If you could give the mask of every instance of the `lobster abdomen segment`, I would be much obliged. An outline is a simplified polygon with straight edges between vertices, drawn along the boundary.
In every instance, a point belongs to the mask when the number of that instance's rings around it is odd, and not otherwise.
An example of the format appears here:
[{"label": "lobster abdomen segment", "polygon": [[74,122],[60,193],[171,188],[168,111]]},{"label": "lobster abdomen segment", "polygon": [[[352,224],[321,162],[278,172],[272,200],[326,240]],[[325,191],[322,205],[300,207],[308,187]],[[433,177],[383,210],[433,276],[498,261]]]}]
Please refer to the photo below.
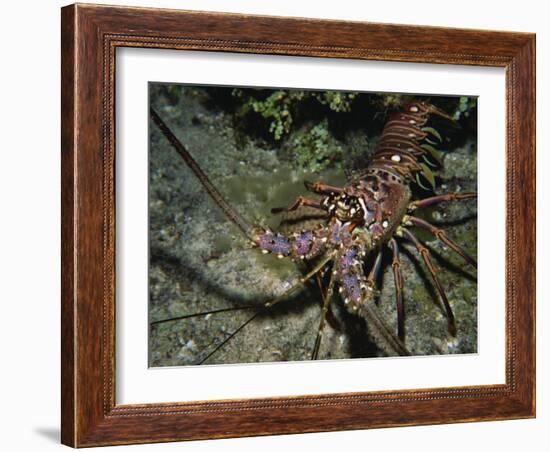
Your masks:
[{"label": "lobster abdomen segment", "polygon": [[432,105],[426,102],[415,102],[405,106],[399,111],[392,113],[384,128],[374,154],[374,158],[364,173],[368,173],[375,169],[387,171],[399,178],[404,179],[407,183],[411,182],[415,175],[423,171],[423,164],[419,161],[422,156],[433,155],[435,151],[432,146],[424,141],[430,134],[440,140],[439,136],[433,128],[425,127],[430,115],[436,115],[452,121],[452,118]]}]

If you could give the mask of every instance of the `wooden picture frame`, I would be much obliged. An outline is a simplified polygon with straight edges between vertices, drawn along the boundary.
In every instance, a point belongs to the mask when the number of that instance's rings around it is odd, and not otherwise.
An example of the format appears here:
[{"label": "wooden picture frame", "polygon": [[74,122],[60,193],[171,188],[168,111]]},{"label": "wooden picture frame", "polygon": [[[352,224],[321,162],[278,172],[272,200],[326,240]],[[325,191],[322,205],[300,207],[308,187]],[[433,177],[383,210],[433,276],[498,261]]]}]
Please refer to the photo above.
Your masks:
[{"label": "wooden picture frame", "polygon": [[[356,429],[535,417],[535,38],[534,34],[288,18],[75,4],[62,9],[62,370],[62,443],[77,447]],[[502,67],[506,69],[506,383],[496,385],[252,399],[134,405],[115,404],[115,109],[114,100],[116,48],[135,47],[340,58]]]}]

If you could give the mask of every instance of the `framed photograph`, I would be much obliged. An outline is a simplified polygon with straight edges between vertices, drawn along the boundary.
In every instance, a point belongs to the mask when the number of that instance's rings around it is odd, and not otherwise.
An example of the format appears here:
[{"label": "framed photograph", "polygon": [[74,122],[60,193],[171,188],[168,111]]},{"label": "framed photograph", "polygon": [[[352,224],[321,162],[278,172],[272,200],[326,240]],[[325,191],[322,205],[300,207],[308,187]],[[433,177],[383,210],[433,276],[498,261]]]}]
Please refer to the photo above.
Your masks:
[{"label": "framed photograph", "polygon": [[78,447],[535,417],[535,38],[532,34],[76,4],[62,9],[62,443]]}]

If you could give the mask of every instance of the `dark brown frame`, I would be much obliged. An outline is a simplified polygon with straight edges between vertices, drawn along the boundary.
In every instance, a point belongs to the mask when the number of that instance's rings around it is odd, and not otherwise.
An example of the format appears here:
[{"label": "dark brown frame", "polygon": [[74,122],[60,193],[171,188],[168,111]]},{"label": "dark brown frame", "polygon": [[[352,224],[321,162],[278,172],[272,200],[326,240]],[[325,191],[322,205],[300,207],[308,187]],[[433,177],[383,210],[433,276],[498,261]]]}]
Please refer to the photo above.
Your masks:
[{"label": "dark brown frame", "polygon": [[[535,34],[226,14],[86,5],[76,5],[62,8],[62,443],[75,447],[338,430],[535,417]],[[115,316],[115,223],[114,124],[115,51],[117,47],[142,47],[307,56],[504,67],[506,71],[507,139],[506,150],[506,384],[499,385],[203,402],[184,402],[123,406],[115,404],[114,320]]]}]

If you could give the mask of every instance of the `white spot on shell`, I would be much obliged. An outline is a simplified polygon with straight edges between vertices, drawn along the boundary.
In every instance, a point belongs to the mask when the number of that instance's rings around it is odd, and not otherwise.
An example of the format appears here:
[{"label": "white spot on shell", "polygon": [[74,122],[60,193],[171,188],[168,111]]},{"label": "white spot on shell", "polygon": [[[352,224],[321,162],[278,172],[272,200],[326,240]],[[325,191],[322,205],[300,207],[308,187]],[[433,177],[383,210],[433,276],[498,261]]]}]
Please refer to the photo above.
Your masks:
[{"label": "white spot on shell", "polygon": [[386,220],[385,219],[382,223],[382,227],[385,228],[387,228],[389,225],[388,221]]},{"label": "white spot on shell", "polygon": [[401,157],[398,155],[396,154],[391,157],[391,160],[395,162],[399,162],[401,161]]},{"label": "white spot on shell", "polygon": [[411,106],[410,109],[411,112],[418,112],[418,107],[414,106]]}]

